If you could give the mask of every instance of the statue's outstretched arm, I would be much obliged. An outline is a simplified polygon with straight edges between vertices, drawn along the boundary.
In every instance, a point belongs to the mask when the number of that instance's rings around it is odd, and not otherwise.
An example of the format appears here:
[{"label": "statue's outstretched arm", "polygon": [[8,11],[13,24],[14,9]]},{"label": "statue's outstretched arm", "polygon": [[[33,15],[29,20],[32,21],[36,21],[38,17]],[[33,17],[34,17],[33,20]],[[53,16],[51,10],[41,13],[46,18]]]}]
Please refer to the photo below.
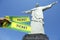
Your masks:
[{"label": "statue's outstretched arm", "polygon": [[21,12],[24,13],[26,13],[31,14],[32,12],[33,11],[37,9],[35,8],[33,8],[33,9]]},{"label": "statue's outstretched arm", "polygon": [[24,13],[26,13],[31,14],[32,12],[33,11],[37,8],[33,8],[33,9],[21,12]]},{"label": "statue's outstretched arm", "polygon": [[31,13],[31,10],[26,10],[28,11],[24,11],[21,13]]},{"label": "statue's outstretched arm", "polygon": [[57,3],[57,2],[58,1],[54,2],[46,6],[42,7],[44,10],[50,8]]}]

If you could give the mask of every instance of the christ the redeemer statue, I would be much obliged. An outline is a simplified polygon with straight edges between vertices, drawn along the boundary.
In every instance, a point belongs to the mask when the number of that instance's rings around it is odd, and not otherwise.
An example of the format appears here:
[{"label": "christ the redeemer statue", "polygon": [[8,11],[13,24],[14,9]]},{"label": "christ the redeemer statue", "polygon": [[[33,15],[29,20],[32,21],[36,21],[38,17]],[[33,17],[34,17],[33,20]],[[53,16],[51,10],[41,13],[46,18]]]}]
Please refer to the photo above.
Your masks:
[{"label": "christ the redeemer statue", "polygon": [[42,33],[40,34],[45,34],[44,29],[44,23],[43,19],[44,19],[43,15],[43,11],[45,11],[45,10],[50,8],[58,2],[53,2],[52,4],[45,6],[40,7],[37,3],[36,7],[30,10],[24,11],[24,13],[28,13],[29,15],[29,13],[33,15],[30,16],[32,16],[31,23],[31,34]]}]

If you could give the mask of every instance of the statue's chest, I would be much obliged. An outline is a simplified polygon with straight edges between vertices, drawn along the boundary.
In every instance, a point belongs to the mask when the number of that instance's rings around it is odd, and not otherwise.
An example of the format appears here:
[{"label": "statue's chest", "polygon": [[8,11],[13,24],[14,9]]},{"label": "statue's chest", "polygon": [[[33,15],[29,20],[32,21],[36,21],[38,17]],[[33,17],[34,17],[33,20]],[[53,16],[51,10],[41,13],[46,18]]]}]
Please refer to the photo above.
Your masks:
[{"label": "statue's chest", "polygon": [[44,14],[42,13],[44,12],[40,9],[36,10],[32,13],[38,15]]},{"label": "statue's chest", "polygon": [[35,8],[37,9],[33,11],[36,13],[42,13],[42,11],[43,13],[42,8]]},{"label": "statue's chest", "polygon": [[33,12],[32,10],[32,15],[36,15],[39,16],[43,15],[43,13],[42,8],[36,8]]}]

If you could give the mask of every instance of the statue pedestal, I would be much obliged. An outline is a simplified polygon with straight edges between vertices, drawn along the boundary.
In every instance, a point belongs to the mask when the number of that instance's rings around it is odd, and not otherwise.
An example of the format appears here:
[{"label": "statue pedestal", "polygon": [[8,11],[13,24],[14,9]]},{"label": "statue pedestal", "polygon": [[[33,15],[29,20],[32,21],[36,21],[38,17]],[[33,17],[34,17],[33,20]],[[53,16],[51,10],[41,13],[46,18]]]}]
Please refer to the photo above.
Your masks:
[{"label": "statue pedestal", "polygon": [[23,40],[49,40],[47,36],[48,35],[42,34],[26,34],[23,38]]}]

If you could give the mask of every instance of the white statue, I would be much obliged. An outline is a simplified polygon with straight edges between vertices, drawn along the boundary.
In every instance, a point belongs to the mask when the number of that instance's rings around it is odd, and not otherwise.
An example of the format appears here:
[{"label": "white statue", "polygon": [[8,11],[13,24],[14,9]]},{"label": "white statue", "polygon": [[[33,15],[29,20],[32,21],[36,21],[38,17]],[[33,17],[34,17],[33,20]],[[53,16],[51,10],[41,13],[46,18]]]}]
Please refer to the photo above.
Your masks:
[{"label": "white statue", "polygon": [[45,11],[45,10],[50,8],[58,2],[56,1],[57,2],[53,2],[52,4],[45,6],[40,7],[37,3],[36,6],[36,7],[30,10],[26,11],[23,12],[26,13],[30,14],[28,13],[32,14],[31,17],[32,15],[31,24],[31,34],[33,34],[40,33],[45,34],[44,29],[44,23],[43,19],[44,19],[43,15],[43,11]]}]

